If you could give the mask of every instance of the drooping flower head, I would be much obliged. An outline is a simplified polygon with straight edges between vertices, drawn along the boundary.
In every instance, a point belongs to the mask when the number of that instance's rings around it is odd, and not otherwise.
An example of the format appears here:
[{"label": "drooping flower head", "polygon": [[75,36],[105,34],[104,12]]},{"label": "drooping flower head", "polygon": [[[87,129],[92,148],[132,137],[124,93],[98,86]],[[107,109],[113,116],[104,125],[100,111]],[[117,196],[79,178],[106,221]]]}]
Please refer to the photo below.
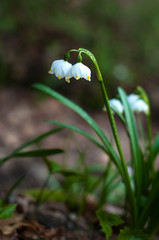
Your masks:
[{"label": "drooping flower head", "polygon": [[50,69],[49,72],[51,74],[55,74],[55,76],[59,79],[64,78],[65,76],[65,80],[68,82],[70,82],[69,77],[70,79],[69,72],[72,67],[72,64],[67,61],[63,60],[55,60],[52,64]]},{"label": "drooping flower head", "polygon": [[131,107],[134,112],[142,112],[147,114],[149,109],[147,104],[141,99],[138,99]]},{"label": "drooping flower head", "polygon": [[[143,101],[145,100],[140,99],[139,95],[135,94],[131,94],[127,96],[128,101],[132,110],[132,111],[137,113],[142,112],[146,114],[148,113],[149,109],[148,105]],[[124,108],[120,100],[116,99],[111,99],[110,101],[109,99],[110,106],[112,110],[117,112],[122,113],[124,112]],[[105,111],[105,108],[104,109]]]},{"label": "drooping flower head", "polygon": [[70,82],[70,78],[74,77],[76,80],[80,80],[78,79],[83,78],[89,81],[91,81],[91,70],[86,66],[83,63],[79,62],[73,65],[67,61],[60,59],[62,60],[56,60],[53,62],[49,71],[50,74],[55,74],[55,76],[59,79],[64,78],[65,76],[65,80],[68,82]]},{"label": "drooping flower head", "polygon": [[147,114],[148,112],[148,105],[143,101],[145,100],[140,99],[139,95],[135,94],[129,94],[131,95],[127,95],[129,96],[127,97],[132,110],[132,111],[137,112],[142,112]]}]

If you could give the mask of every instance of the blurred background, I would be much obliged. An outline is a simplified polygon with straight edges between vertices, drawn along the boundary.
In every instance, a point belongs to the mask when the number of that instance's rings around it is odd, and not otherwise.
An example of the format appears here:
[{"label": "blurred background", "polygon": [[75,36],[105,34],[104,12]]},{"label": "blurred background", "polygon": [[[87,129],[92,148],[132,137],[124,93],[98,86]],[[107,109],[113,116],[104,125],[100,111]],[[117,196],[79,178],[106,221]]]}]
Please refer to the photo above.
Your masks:
[{"label": "blurred background", "polygon": [[[48,129],[42,121],[45,119],[51,119],[56,120],[56,117],[62,116],[62,120],[68,120],[69,124],[74,117],[71,112],[60,107],[61,105],[48,100],[39,104],[35,103],[35,95],[31,86],[35,82],[45,83],[89,110],[100,114],[95,116],[95,120],[104,121],[101,111],[103,105],[101,94],[95,74],[92,72],[92,79],[91,83],[84,80],[77,81],[71,78],[71,84],[67,84],[64,80],[59,80],[53,75],[47,74],[53,60],[62,59],[66,51],[73,48],[77,48],[81,47],[90,50],[97,58],[110,97],[114,97],[117,93],[117,87],[120,86],[124,88],[128,94],[134,91],[137,85],[141,85],[147,92],[150,98],[152,109],[153,124],[158,123],[159,111],[159,86],[158,82],[159,76],[159,0],[78,0],[2,0],[0,3],[0,94],[1,110],[0,115],[1,119],[0,128],[0,152],[5,155],[25,141],[34,137]],[[38,175],[42,171],[41,176],[43,176],[43,170],[38,170],[34,168],[32,163],[31,171],[35,170],[32,176]],[[70,62],[75,63],[77,56],[75,52],[70,57]],[[59,138],[54,145],[61,147],[61,139]],[[91,67],[87,59],[83,56],[83,62]],[[4,170],[1,174],[1,183],[4,176]],[[10,173],[7,169],[7,176],[9,180]],[[15,169],[15,177],[16,179],[18,169]],[[67,134],[63,134],[63,139],[66,139]],[[75,124],[79,120],[75,118]]]},{"label": "blurred background", "polygon": [[[53,76],[47,73],[53,60],[63,58],[64,53],[69,49],[82,47],[88,49],[94,53],[98,61],[111,97],[115,95],[117,86],[122,86],[129,92],[134,90],[137,85],[143,86],[150,96],[153,108],[157,111],[158,109],[159,96],[158,92],[159,88],[158,82],[159,72],[159,0],[138,0],[134,1],[128,0],[80,0],[26,0],[6,0],[0,2],[0,83],[1,87],[30,89],[31,84],[35,82],[43,82],[62,92],[67,94],[83,104],[86,102],[86,92],[87,94],[87,106],[95,109],[99,107],[100,98],[95,78],[93,75],[91,87],[88,83],[76,82],[73,78],[71,86],[66,84],[63,80],[59,81]],[[76,57],[74,53],[71,59],[72,63],[76,62]]]}]

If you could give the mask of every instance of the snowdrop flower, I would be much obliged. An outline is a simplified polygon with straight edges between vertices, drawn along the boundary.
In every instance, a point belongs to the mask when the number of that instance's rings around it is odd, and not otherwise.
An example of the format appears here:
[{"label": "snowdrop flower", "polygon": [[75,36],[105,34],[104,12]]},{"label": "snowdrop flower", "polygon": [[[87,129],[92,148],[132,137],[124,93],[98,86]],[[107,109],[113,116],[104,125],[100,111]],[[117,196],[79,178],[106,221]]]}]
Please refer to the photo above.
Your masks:
[{"label": "snowdrop flower", "polygon": [[123,113],[124,108],[123,107],[123,106],[119,100],[117,99],[111,99],[110,101],[109,99],[110,106],[112,110],[116,110],[121,113]]},{"label": "snowdrop flower", "polygon": [[70,82],[69,77],[70,79],[69,73],[68,73],[71,68],[72,68],[72,64],[64,60],[55,60],[52,64],[50,69],[49,72],[51,74],[55,74],[55,76],[59,79],[66,77],[65,78],[65,80],[68,82]]},{"label": "snowdrop flower", "polygon": [[148,105],[141,99],[137,100],[136,102],[133,102],[135,103],[131,105],[132,110],[136,112],[143,112],[147,114],[148,112]]},{"label": "snowdrop flower", "polygon": [[75,64],[74,64],[68,73],[71,79],[71,77],[73,77],[77,80],[80,80],[78,79],[83,78],[89,81],[91,81],[91,71],[87,66],[86,67],[83,63],[79,62]]},{"label": "snowdrop flower", "polygon": [[145,101],[141,99],[140,100],[139,95],[133,94],[131,94],[127,97],[132,110],[132,111],[137,112],[143,112],[147,114],[148,112],[148,105],[144,102]]}]

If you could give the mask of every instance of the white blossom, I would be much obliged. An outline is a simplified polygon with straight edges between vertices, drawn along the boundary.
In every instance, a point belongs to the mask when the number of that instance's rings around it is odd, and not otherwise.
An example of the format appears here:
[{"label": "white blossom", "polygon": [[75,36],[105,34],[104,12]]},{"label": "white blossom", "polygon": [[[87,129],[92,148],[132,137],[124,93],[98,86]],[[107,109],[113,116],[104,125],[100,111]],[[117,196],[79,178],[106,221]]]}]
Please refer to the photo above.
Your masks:
[{"label": "white blossom", "polygon": [[116,99],[111,99],[110,101],[109,99],[110,106],[113,111],[117,110],[118,112],[123,113],[124,108],[123,107],[122,102],[121,104],[120,100]]},{"label": "white blossom", "polygon": [[51,74],[55,74],[55,76],[59,79],[64,78],[65,76],[65,80],[68,82],[70,82],[69,78],[70,80],[69,72],[72,67],[72,64],[64,60],[55,60],[52,64],[50,69],[49,72]]},{"label": "white blossom", "polygon": [[80,80],[78,79],[83,78],[89,81],[91,81],[91,71],[88,67],[83,64],[83,63],[80,62],[75,64],[70,69],[68,75],[69,73],[70,78],[73,77],[77,80]]},{"label": "white blossom", "polygon": [[131,106],[139,99],[139,95],[135,94],[131,93],[133,94],[128,95],[127,98],[130,105]]}]

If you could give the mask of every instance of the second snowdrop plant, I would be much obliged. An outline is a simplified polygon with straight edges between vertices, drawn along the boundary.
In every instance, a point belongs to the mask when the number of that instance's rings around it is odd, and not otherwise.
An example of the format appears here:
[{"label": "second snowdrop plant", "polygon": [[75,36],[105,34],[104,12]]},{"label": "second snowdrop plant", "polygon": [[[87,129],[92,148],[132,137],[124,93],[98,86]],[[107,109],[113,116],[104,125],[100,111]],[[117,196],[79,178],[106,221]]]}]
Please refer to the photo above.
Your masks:
[{"label": "second snowdrop plant", "polygon": [[[35,88],[49,95],[68,107],[81,116],[97,135],[95,136],[86,131],[71,124],[50,120],[46,122],[62,127],[65,127],[81,134],[92,142],[105,153],[111,164],[114,165],[125,189],[125,206],[122,208],[125,209],[124,217],[125,225],[120,231],[118,240],[127,239],[138,239],[145,240],[152,239],[159,229],[159,199],[158,195],[159,183],[159,171],[154,168],[156,158],[159,152],[159,134],[153,143],[151,127],[151,115],[149,99],[143,88],[138,87],[134,94],[127,96],[125,92],[122,88],[118,87],[118,99],[109,99],[107,92],[107,80],[104,81],[97,61],[94,55],[87,49],[80,48],[70,50],[65,54],[63,59],[53,61],[49,73],[54,74],[59,79],[65,78],[68,83],[72,77],[78,81],[81,77],[91,82],[91,71],[82,61],[83,55],[87,57],[94,67],[97,79],[101,88],[103,99],[103,103],[106,108],[105,114],[107,114],[114,139],[113,144],[107,135],[88,113],[79,106],[49,87],[42,84],[34,84]],[[99,206],[105,205],[108,193],[111,194],[111,190],[116,184],[112,186],[114,182],[114,177],[111,182],[108,178],[109,164],[103,168],[102,176],[93,181],[88,181],[90,185],[84,193],[85,198],[88,193],[95,194],[99,201]],[[115,215],[102,215],[106,213],[98,211],[97,215],[108,240],[112,232],[111,226],[123,223],[120,217]],[[125,158],[123,151],[122,146],[114,116],[116,112],[124,124],[130,149],[130,155],[129,159]],[[138,130],[136,122],[136,116],[133,112],[144,112],[147,120],[147,126],[143,135],[146,146],[143,150],[140,143]],[[71,54],[77,54],[77,62],[73,66],[70,62]],[[128,166],[132,169],[133,175],[129,175]],[[97,191],[102,184],[102,189]]]},{"label": "second snowdrop plant", "polygon": [[[133,112],[139,113],[144,112],[142,113],[148,114],[149,112],[149,106],[145,103],[143,99],[140,99],[140,96],[136,94],[131,94],[127,96],[127,99]],[[110,99],[109,101],[111,109],[114,110],[115,110],[122,114],[124,112],[124,108],[120,100],[118,99]],[[105,108],[104,109],[105,111]]]}]

